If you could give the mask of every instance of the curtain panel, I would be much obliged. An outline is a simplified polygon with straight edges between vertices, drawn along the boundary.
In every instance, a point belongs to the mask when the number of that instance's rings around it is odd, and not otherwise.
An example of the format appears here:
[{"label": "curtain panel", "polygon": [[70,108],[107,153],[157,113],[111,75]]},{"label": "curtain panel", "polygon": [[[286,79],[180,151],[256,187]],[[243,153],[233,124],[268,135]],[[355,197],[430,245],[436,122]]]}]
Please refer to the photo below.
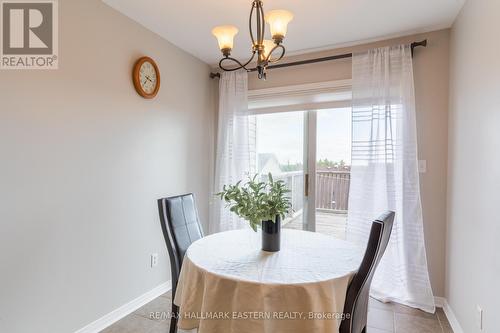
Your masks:
[{"label": "curtain panel", "polygon": [[390,210],[397,212],[389,245],[372,282],[371,295],[384,302],[393,301],[421,309],[428,312],[435,312],[435,306],[429,278],[424,240],[423,221],[419,181],[414,87],[411,48],[408,44],[370,50],[366,52],[353,55],[353,63],[352,140],[352,162],[347,231],[347,239],[362,246],[366,245],[372,221],[385,211]]},{"label": "curtain panel", "polygon": [[222,73],[219,82],[219,101],[218,122],[214,188],[215,192],[211,199],[209,233],[238,229],[248,227],[248,223],[238,217],[230,211],[215,193],[220,192],[225,184],[233,184],[255,173],[256,165],[256,125],[255,116],[250,115],[248,111],[248,74],[244,69],[239,71],[227,72]]}]

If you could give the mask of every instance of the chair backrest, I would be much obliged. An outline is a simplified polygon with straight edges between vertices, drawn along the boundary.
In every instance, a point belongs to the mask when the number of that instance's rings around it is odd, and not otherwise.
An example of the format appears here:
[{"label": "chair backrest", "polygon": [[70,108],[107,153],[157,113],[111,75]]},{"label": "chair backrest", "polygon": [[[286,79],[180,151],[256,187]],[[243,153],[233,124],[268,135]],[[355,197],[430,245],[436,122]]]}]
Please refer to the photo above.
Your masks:
[{"label": "chair backrest", "polygon": [[341,324],[339,333],[357,333],[366,332],[367,317],[370,285],[377,267],[384,253],[389,241],[395,216],[394,212],[388,211],[380,216],[378,219],[373,222],[370,233],[366,250],[358,272],[354,276],[348,288],[344,308],[344,313],[346,317]]},{"label": "chair backrest", "polygon": [[172,279],[172,292],[174,296],[184,256],[189,246],[195,241],[203,237],[203,233],[200,222],[193,193],[183,195],[159,199],[158,204],[161,225],[163,233],[168,250],[170,259]]}]

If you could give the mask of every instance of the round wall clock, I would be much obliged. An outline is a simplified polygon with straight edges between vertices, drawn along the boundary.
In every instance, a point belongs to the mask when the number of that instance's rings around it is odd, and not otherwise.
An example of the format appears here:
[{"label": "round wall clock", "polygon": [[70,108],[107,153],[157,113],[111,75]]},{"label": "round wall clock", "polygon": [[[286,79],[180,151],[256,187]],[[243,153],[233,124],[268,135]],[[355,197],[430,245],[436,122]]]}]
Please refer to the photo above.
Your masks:
[{"label": "round wall clock", "polygon": [[154,60],[148,57],[142,57],[137,60],[134,66],[133,73],[133,80],[134,86],[138,94],[145,98],[150,99],[155,97],[159,90],[160,86],[160,73],[158,67],[154,61]]}]

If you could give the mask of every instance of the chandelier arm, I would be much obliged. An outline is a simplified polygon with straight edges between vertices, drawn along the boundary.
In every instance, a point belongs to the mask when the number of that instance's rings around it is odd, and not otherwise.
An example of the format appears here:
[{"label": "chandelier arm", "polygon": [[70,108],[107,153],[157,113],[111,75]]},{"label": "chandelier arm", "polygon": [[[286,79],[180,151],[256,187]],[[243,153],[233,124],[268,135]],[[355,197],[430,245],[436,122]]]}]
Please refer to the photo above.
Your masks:
[{"label": "chandelier arm", "polygon": [[[250,70],[245,67],[253,60],[253,59],[255,55],[255,52],[252,52],[252,56],[251,57],[247,62],[243,64],[235,58],[229,57],[222,58],[219,63],[219,68],[220,68],[225,71],[233,71],[238,70],[243,68],[244,69],[248,71]],[[223,62],[227,60],[229,60],[238,64],[239,66],[240,67],[230,68],[226,68],[223,66]]]},{"label": "chandelier arm", "polygon": [[[284,46],[280,44],[278,45],[276,45],[269,53],[266,59],[266,62],[271,63],[275,63],[281,60],[284,56],[286,51]],[[271,59],[271,57],[274,51],[279,48],[280,50],[281,48],[281,53],[279,57],[276,59]]]},{"label": "chandelier arm", "polygon": [[261,9],[260,11],[261,5],[260,0],[255,0],[256,6],[257,6],[256,13],[256,20],[257,26],[256,24],[257,32],[257,45],[261,45],[262,44],[261,39]]},{"label": "chandelier arm", "polygon": [[259,44],[262,44],[264,39],[265,31],[265,16],[262,3],[260,0],[259,1],[260,4],[258,8],[260,12],[260,19],[258,23],[260,25],[261,29],[259,39]]},{"label": "chandelier arm", "polygon": [[255,7],[255,3],[253,3],[252,6],[249,17],[249,31],[252,43],[252,47],[253,46],[256,44],[255,39],[253,33],[252,20]]},{"label": "chandelier arm", "polygon": [[243,65],[243,69],[244,68],[247,70],[249,70],[245,67],[249,64],[250,64],[250,62],[254,59],[255,55],[256,52],[254,51],[252,51],[252,55],[248,61]]}]

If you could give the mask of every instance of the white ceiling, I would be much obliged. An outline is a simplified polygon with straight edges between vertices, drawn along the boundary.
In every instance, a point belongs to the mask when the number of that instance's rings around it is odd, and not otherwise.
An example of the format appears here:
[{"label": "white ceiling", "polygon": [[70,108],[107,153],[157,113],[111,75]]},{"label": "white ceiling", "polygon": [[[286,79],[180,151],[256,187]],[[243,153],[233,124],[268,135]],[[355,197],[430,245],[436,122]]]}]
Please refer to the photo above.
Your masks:
[{"label": "white ceiling", "polygon": [[[461,8],[465,0],[264,0],[264,10],[285,9],[292,11],[295,16],[289,27],[284,44],[289,54],[303,53],[337,46],[400,36],[450,27]],[[240,30],[235,39],[235,45],[232,55],[243,61],[250,53],[250,38],[248,34],[248,17],[251,6],[251,0],[185,0],[181,1],[165,0],[102,0],[107,4],[160,35],[177,46],[209,64],[216,64],[221,56],[216,40],[211,34],[211,30],[215,25],[231,24],[237,26]]]}]

